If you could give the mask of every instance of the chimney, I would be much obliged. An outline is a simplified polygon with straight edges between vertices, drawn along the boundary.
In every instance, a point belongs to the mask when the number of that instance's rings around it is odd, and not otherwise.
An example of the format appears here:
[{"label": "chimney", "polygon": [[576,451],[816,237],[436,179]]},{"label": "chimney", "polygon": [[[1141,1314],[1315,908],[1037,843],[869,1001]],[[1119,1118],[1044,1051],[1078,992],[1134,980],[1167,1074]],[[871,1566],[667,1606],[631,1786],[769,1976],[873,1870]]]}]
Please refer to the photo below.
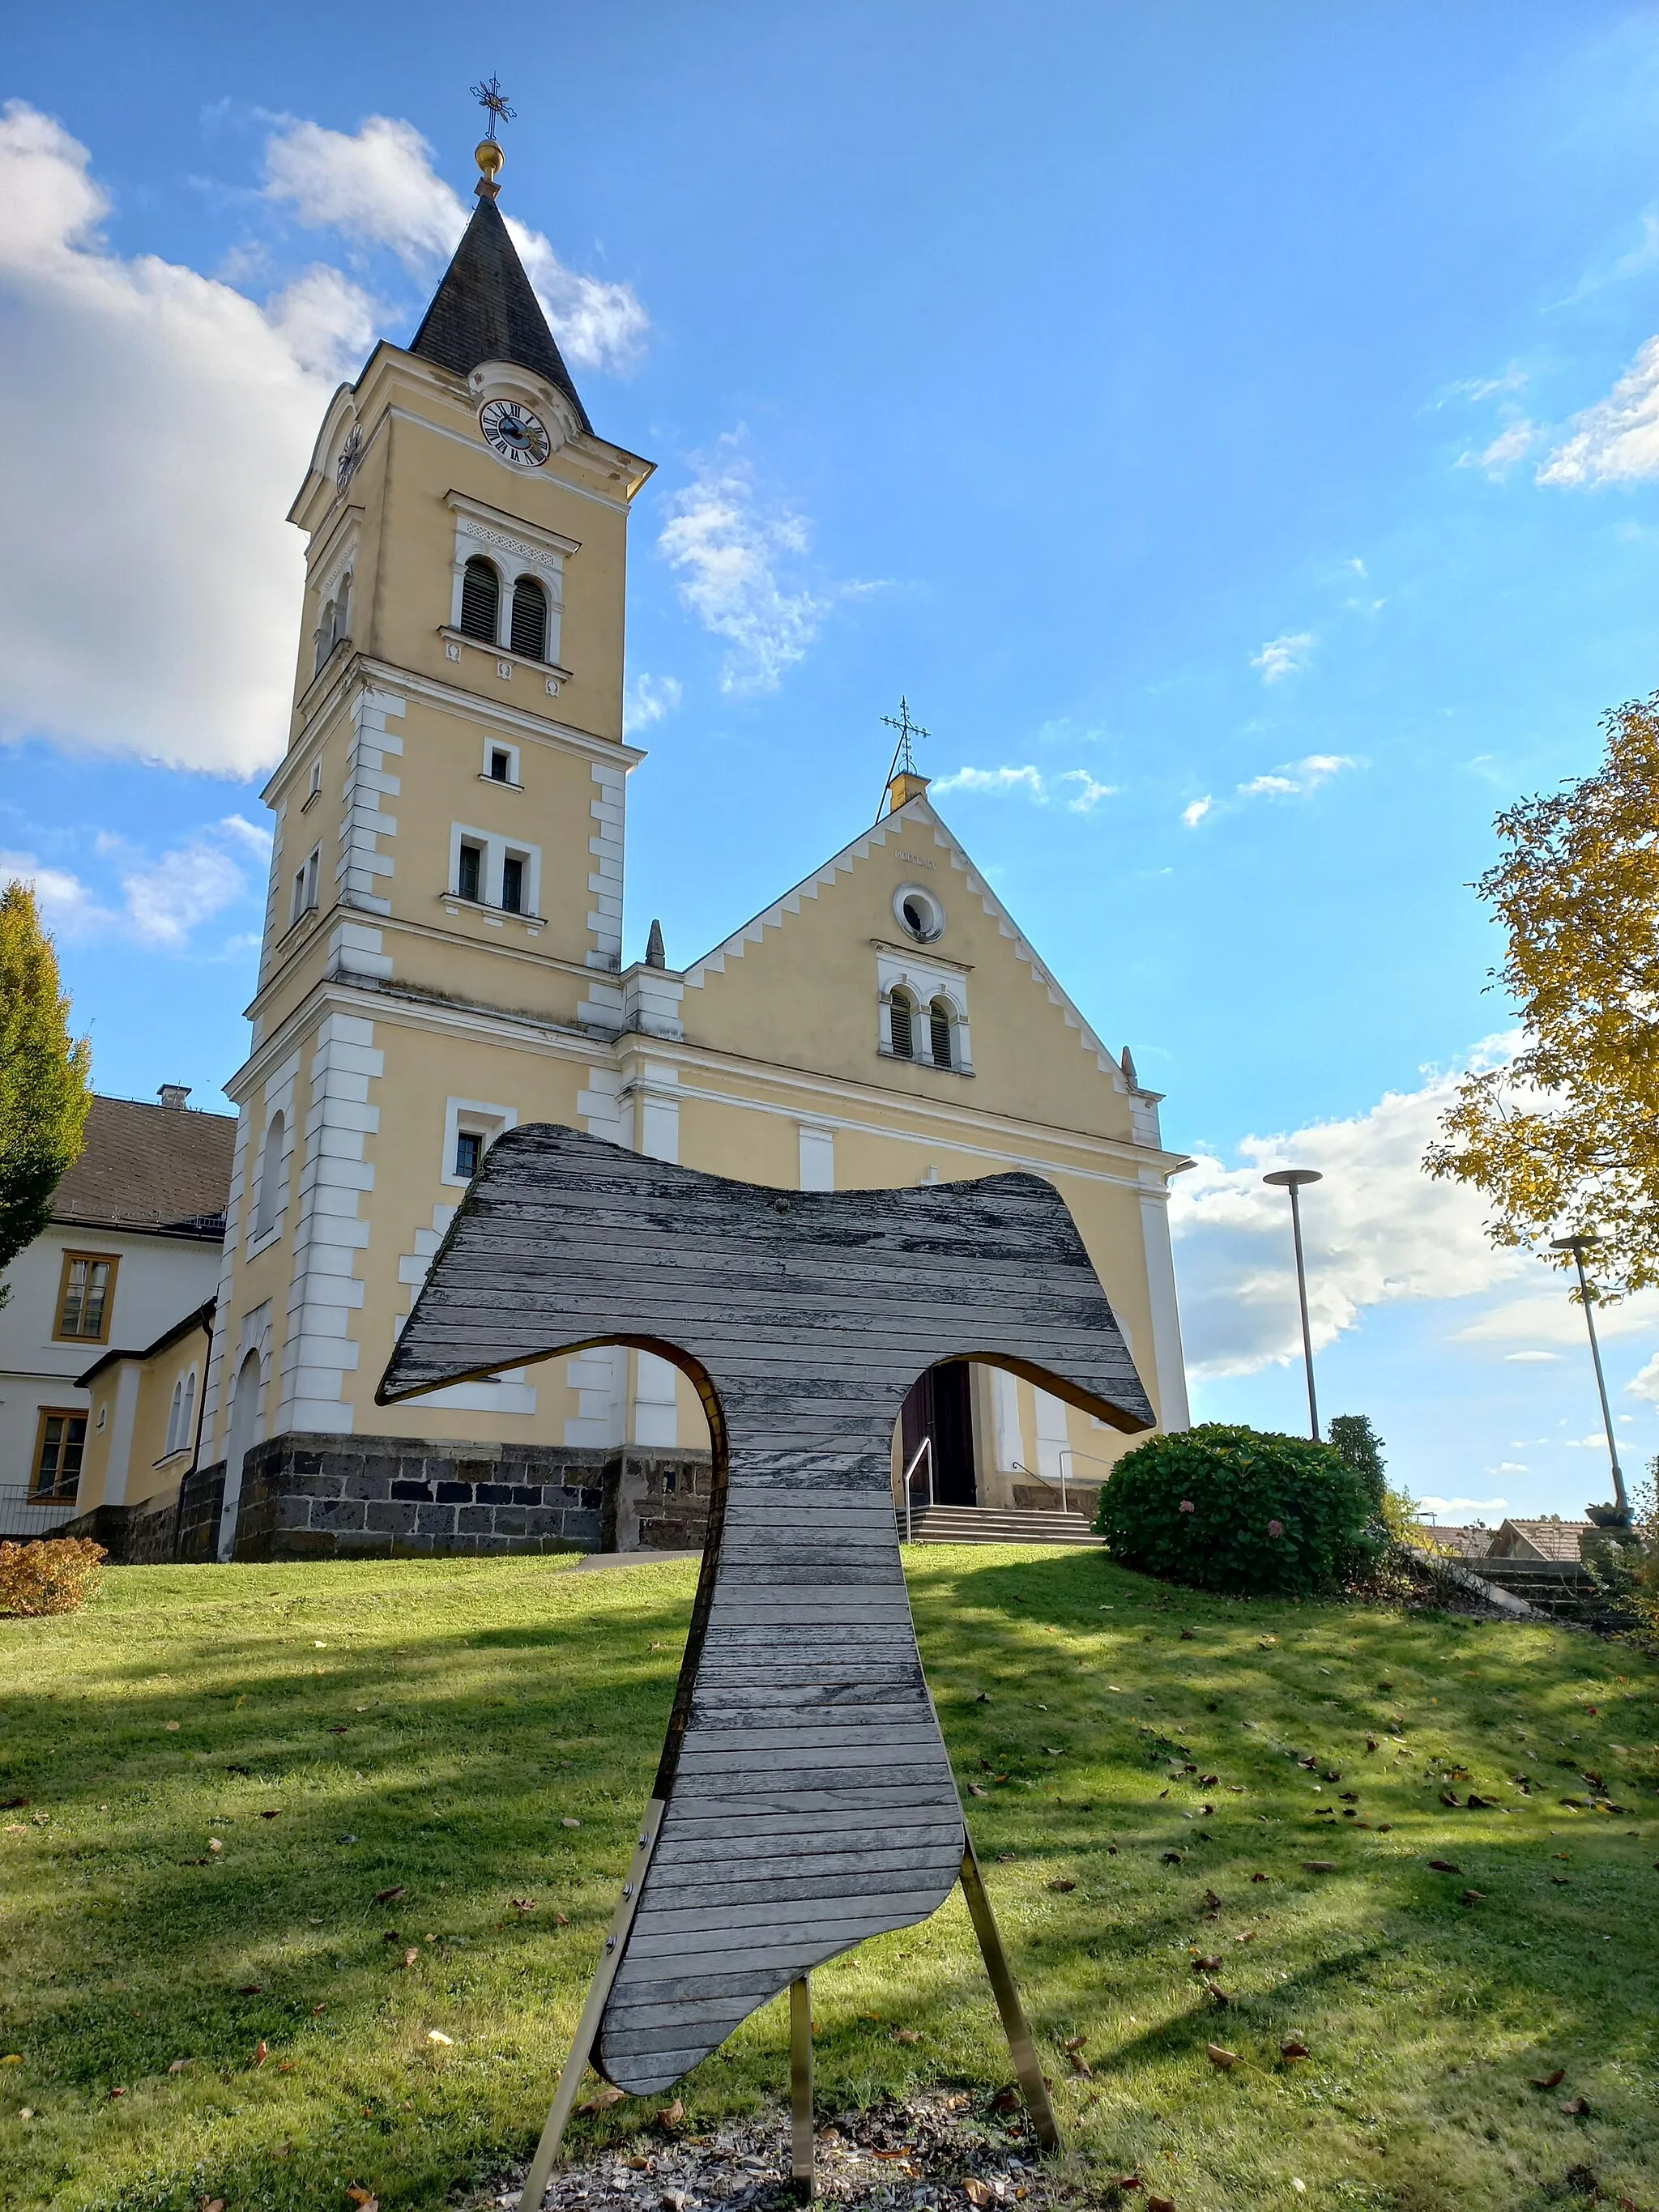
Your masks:
[{"label": "chimney", "polygon": [[167,1109],[184,1109],[191,1087],[173,1084],[165,1084],[159,1087],[158,1095],[161,1105]]}]

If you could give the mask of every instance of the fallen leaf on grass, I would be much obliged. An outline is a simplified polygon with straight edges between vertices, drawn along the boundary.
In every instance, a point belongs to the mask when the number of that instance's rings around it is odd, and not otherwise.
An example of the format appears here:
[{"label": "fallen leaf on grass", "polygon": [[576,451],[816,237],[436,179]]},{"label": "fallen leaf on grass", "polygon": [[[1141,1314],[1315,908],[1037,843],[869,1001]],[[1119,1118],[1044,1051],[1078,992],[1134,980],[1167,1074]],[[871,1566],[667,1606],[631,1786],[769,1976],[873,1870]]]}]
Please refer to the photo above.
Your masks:
[{"label": "fallen leaf on grass", "polygon": [[1228,2070],[1239,2063],[1239,2054],[1208,2042],[1206,2046],[1206,2056],[1212,2064],[1223,2070]]},{"label": "fallen leaf on grass", "polygon": [[963,2192],[969,2203],[976,2208],[976,2212],[980,2212],[993,2203],[993,2193],[988,2185],[976,2177],[969,2176],[965,2179],[963,2185]]},{"label": "fallen leaf on grass", "polygon": [[1006,2087],[994,2095],[990,2101],[992,2109],[999,2113],[1006,2116],[1018,2111],[1021,2101],[1019,2092],[1014,2087]]},{"label": "fallen leaf on grass", "polygon": [[374,1901],[378,1905],[383,1905],[402,1898],[405,1893],[405,1887],[402,1885],[395,1885],[375,1893]]},{"label": "fallen leaf on grass", "polygon": [[1221,1967],[1223,1961],[1221,1954],[1210,1954],[1201,1955],[1194,1954],[1192,1963],[1194,1971],[1206,1973],[1216,1972]]},{"label": "fallen leaf on grass", "polygon": [[1047,1886],[1051,1891],[1060,1893],[1068,1893],[1076,1889],[1076,1881],[1069,1878],[1056,1878],[1050,1881]]},{"label": "fallen leaf on grass", "polygon": [[1069,2053],[1083,2049],[1089,2039],[1087,2034],[1081,2034],[1066,2039],[1063,2047]]},{"label": "fallen leaf on grass", "polygon": [[1365,1741],[1365,1747],[1367,1753],[1375,1753],[1379,1747],[1378,1741],[1375,1736],[1368,1735]]},{"label": "fallen leaf on grass", "polygon": [[978,1784],[970,1782],[968,1786],[969,1795],[982,1799],[988,1796],[990,1792]]},{"label": "fallen leaf on grass", "polygon": [[190,2059],[181,2058],[170,2063],[167,2069],[169,2075],[176,2075],[182,2073],[193,2062]]},{"label": "fallen leaf on grass", "polygon": [[1337,1862],[1327,1860],[1310,1860],[1303,1861],[1304,1870],[1313,1873],[1325,1874],[1338,1871],[1339,1866]]},{"label": "fallen leaf on grass", "polygon": [[1239,1944],[1247,1943],[1256,1940],[1258,1932],[1255,1929],[1252,1928],[1237,1934],[1233,1940]]},{"label": "fallen leaf on grass", "polygon": [[893,2039],[897,2043],[907,2045],[918,2045],[921,2039],[920,2033],[912,2029],[902,2028],[894,2031]]},{"label": "fallen leaf on grass", "polygon": [[1176,2200],[1154,2194],[1149,2194],[1147,2200],[1147,2212],[1176,2212]]},{"label": "fallen leaf on grass", "polygon": [[1449,1808],[1461,1809],[1461,1802],[1454,1792],[1443,1790],[1439,1795],[1439,1802]]},{"label": "fallen leaf on grass", "polygon": [[1292,2037],[1282,2039],[1279,2047],[1281,2059],[1287,2063],[1295,2063],[1310,2058],[1311,2054],[1308,2047],[1297,2039]]},{"label": "fallen leaf on grass", "polygon": [[1073,2051],[1068,2054],[1071,2065],[1075,2075],[1083,2079],[1093,2079],[1092,2069],[1080,2051]]},{"label": "fallen leaf on grass", "polygon": [[360,2212],[380,2212],[378,2197],[371,2191],[355,2185],[348,2188],[345,2193],[349,2199],[360,2208]]},{"label": "fallen leaf on grass", "polygon": [[445,2047],[453,2047],[453,2039],[446,2033],[434,2028],[427,2030],[427,2039],[434,2045]]},{"label": "fallen leaf on grass", "polygon": [[1253,1883],[1265,1883],[1270,1881],[1271,1877],[1264,1872],[1255,1872],[1251,1875],[1250,1879]]},{"label": "fallen leaf on grass", "polygon": [[676,2098],[669,2106],[659,2111],[658,2116],[659,2124],[665,2129],[678,2128],[684,2118],[684,2106],[682,2100]]},{"label": "fallen leaf on grass", "polygon": [[403,1965],[405,1969],[410,1968],[417,1962],[419,1956],[418,1948],[411,1947],[406,1949],[404,1955]]},{"label": "fallen leaf on grass", "polygon": [[222,2198],[204,2199],[202,2202],[201,2212],[226,2212],[226,2201]]},{"label": "fallen leaf on grass", "polygon": [[246,1996],[256,1996],[263,1993],[262,1985],[251,1983],[247,1984],[240,1985],[238,1993]]},{"label": "fallen leaf on grass", "polygon": [[1143,2179],[1137,2173],[1114,2177],[1111,2186],[1121,2191],[1133,2191],[1141,2189],[1144,2185]]},{"label": "fallen leaf on grass", "polygon": [[181,1724],[176,1721],[168,1721],[163,1724],[167,1732],[179,1732]]},{"label": "fallen leaf on grass", "polygon": [[261,2068],[266,2063],[269,2054],[267,2043],[262,2039],[257,2045],[252,2061],[256,2068]]},{"label": "fallen leaf on grass", "polygon": [[1558,2087],[1565,2079],[1565,2069],[1558,2067],[1544,2077],[1534,2077],[1532,2086],[1537,2090],[1547,2092]]},{"label": "fallen leaf on grass", "polygon": [[262,1810],[260,1816],[263,1820],[270,1820],[280,1817],[280,1808]]},{"label": "fallen leaf on grass", "polygon": [[561,1821],[562,1826],[571,1829],[578,1829],[581,1825],[580,1819],[572,1816],[562,1816]]},{"label": "fallen leaf on grass", "polygon": [[1167,1850],[1160,1855],[1162,1863],[1168,1865],[1179,1865],[1183,1863],[1184,1854],[1178,1850]]},{"label": "fallen leaf on grass", "polygon": [[623,2100],[624,2093],[612,2085],[605,2085],[577,2107],[579,2113],[591,2115],[607,2110]]},{"label": "fallen leaf on grass", "polygon": [[1426,1863],[1431,1869],[1445,1873],[1457,1874],[1462,1871],[1458,1863],[1438,1859],[1431,1859]]},{"label": "fallen leaf on grass", "polygon": [[535,1909],[535,1900],[529,1899],[512,1899],[510,1902],[512,1908],[521,1913],[526,1913]]},{"label": "fallen leaf on grass", "polygon": [[1212,1982],[1206,1982],[1206,1992],[1218,2006],[1224,2008],[1231,2006],[1233,2001],[1231,1996]]},{"label": "fallen leaf on grass", "polygon": [[1466,1888],[1462,1893],[1461,1901],[1467,1905],[1471,1905],[1485,1901],[1485,1893],[1474,1888]]},{"label": "fallen leaf on grass", "polygon": [[560,1926],[568,1926],[570,1923],[567,1917],[562,1912],[556,1911],[551,1917],[554,1924]]},{"label": "fallen leaf on grass", "polygon": [[1588,2100],[1580,2094],[1559,2107],[1565,2115],[1571,2117],[1582,2117],[1587,2115],[1590,2109]]},{"label": "fallen leaf on grass", "polygon": [[224,1848],[222,1841],[216,1837],[210,1839],[209,1849],[210,1853],[222,1853]]}]

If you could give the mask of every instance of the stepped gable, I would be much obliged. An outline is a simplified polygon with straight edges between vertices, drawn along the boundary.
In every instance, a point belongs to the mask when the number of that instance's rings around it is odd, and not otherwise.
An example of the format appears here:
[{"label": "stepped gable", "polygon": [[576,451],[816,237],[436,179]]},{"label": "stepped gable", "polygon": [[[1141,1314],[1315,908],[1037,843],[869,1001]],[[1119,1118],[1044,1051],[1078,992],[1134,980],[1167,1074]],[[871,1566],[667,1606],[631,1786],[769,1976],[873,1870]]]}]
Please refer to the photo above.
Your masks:
[{"label": "stepped gable", "polygon": [[51,1212],[54,1223],[88,1228],[119,1229],[216,1241],[223,1237],[236,1128],[236,1117],[94,1095],[88,1121],[84,1150],[58,1185]]},{"label": "stepped gable", "polygon": [[592,434],[591,423],[494,198],[482,198],[408,350],[413,355],[465,377],[483,361],[509,362],[545,378],[568,398],[583,433]]}]

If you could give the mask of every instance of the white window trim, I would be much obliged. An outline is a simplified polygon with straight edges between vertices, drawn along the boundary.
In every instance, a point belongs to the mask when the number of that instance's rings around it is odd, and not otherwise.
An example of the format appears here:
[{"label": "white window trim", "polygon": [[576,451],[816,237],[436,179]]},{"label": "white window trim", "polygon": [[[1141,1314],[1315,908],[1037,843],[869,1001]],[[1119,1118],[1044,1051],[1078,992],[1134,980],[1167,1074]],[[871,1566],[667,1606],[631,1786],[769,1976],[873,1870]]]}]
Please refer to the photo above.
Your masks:
[{"label": "white window trim", "polygon": [[532,662],[520,655],[527,665],[556,667],[560,665],[564,559],[578,550],[578,543],[552,532],[537,532],[517,517],[496,516],[495,511],[466,501],[452,491],[447,501],[457,518],[449,631],[461,638],[461,606],[465,570],[470,558],[487,560],[496,573],[499,586],[495,647],[510,652],[512,595],[514,583],[526,574],[541,585],[547,599],[547,627],[544,660]]},{"label": "white window trim", "polygon": [[313,848],[293,875],[291,881],[291,908],[289,928],[293,929],[309,914],[317,910],[319,903],[320,844]]},{"label": "white window trim", "polygon": [[[296,1143],[291,1086],[284,1086],[289,1095],[270,1102],[250,1195],[246,1255],[251,1259],[279,1242],[286,1224],[286,1216],[292,1201],[292,1162]],[[282,1146],[278,1158],[280,1200],[269,1227],[262,1232],[257,1230],[264,1179],[270,1167],[270,1142],[271,1129],[279,1115],[283,1119]]]},{"label": "white window trim", "polygon": [[[913,1024],[913,1052],[908,1064],[938,1067],[943,1072],[970,1077],[974,1073],[968,1012],[966,976],[960,971],[930,963],[924,957],[878,949],[878,1051],[884,1056],[900,1058],[893,1050],[890,1013],[893,990],[902,988],[917,1010]],[[943,1000],[951,1013],[953,1060],[948,1068],[933,1060],[931,1036],[931,1007],[934,1000]]]},{"label": "white window trim", "polygon": [[[520,749],[518,745],[499,738],[487,736],[483,741],[480,781],[496,789],[522,790]],[[491,775],[492,755],[499,752],[506,754],[508,761],[508,776],[505,781]]]},{"label": "white window trim", "polygon": [[444,1185],[465,1190],[470,1179],[454,1172],[458,1136],[464,1132],[479,1134],[483,1139],[483,1152],[486,1154],[499,1136],[517,1125],[517,1109],[509,1106],[453,1097],[447,1101],[440,1180]]},{"label": "white window trim", "polygon": [[[494,918],[507,912],[501,905],[504,861],[510,854],[524,862],[524,906],[509,918],[539,924],[545,921],[541,909],[541,848],[474,826],[453,823],[451,834],[449,868],[446,895],[458,910],[461,905],[486,910]],[[479,901],[462,901],[459,889],[460,854],[463,842],[482,848]]]}]

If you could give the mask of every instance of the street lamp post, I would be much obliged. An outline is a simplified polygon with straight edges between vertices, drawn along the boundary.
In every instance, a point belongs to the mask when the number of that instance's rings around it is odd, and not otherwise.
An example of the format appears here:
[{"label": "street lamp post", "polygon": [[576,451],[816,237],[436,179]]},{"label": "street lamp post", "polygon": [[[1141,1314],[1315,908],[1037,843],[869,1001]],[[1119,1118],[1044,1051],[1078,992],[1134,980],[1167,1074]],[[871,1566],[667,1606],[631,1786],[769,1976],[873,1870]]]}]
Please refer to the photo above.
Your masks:
[{"label": "street lamp post", "polygon": [[1323,1179],[1320,1171],[1289,1168],[1270,1173],[1263,1176],[1264,1184],[1288,1190],[1291,1202],[1294,1247],[1309,1406],[1310,1437],[1317,1443],[1320,1434],[1314,1374],[1299,1205],[1299,1189]]},{"label": "street lamp post", "polygon": [[1550,1249],[1571,1253],[1575,1263],[1586,1321],[1610,1462],[1615,1505],[1621,1525],[1629,1525],[1630,1510],[1614,1438],[1613,1424],[1593,1315],[1594,1293],[1586,1276],[1584,1253],[1599,1240],[1591,1233],[1586,1231],[1553,1240]]}]

